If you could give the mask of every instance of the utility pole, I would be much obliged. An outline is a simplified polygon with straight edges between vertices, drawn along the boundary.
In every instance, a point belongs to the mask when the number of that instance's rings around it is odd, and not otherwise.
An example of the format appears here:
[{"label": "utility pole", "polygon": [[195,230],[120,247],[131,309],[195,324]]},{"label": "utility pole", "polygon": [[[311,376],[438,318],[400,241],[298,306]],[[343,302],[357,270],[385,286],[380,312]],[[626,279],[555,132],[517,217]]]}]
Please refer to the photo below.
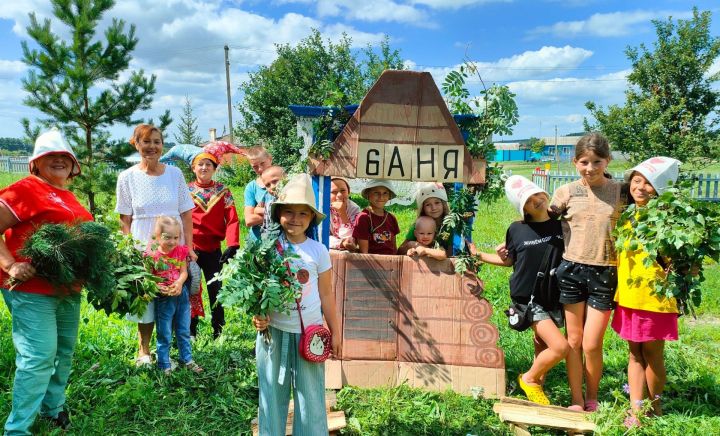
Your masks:
[{"label": "utility pole", "polygon": [[555,125],[555,155],[556,165],[556,169],[559,175],[559,157],[558,140],[557,129],[557,125]]},{"label": "utility pole", "polygon": [[224,47],[225,59],[226,81],[226,88],[227,98],[229,127],[230,137],[230,142],[234,142],[232,118],[231,92],[230,84],[229,65],[230,67],[229,58],[229,48],[227,44]]}]

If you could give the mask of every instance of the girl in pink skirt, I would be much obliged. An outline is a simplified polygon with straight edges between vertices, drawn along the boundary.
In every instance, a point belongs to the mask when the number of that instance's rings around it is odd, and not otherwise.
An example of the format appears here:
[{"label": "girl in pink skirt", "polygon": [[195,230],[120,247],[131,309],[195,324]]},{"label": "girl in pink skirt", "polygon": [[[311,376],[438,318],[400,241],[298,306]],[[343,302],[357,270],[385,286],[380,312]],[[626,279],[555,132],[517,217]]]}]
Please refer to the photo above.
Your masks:
[{"label": "girl in pink skirt", "polygon": [[[628,380],[631,408],[625,422],[626,427],[639,426],[637,415],[642,408],[644,399],[649,399],[653,415],[662,415],[661,397],[666,381],[666,372],[664,362],[664,349],[665,341],[678,339],[678,307],[675,299],[659,296],[654,293],[654,282],[666,278],[666,267],[670,260],[658,260],[649,267],[644,266],[643,259],[647,257],[647,252],[640,246],[637,250],[623,249],[618,252],[618,283],[615,299],[617,306],[611,326],[629,344]],[[662,193],[670,182],[677,180],[679,161],[664,157],[655,157],[645,161],[626,173],[626,179],[630,184],[630,195],[638,207],[644,207],[652,197]],[[632,220],[617,224],[629,227],[637,224]]]}]

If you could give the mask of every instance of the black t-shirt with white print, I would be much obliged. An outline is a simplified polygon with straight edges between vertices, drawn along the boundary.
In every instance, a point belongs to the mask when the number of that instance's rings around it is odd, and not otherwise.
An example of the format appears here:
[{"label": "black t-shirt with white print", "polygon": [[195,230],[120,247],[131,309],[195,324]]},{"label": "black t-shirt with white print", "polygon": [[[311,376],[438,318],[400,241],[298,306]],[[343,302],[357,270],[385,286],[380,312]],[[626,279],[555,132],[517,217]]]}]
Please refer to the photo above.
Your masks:
[{"label": "black t-shirt with white print", "polygon": [[552,244],[554,248],[550,261],[552,268],[556,267],[561,261],[564,248],[562,227],[560,220],[550,220],[542,222],[530,222],[518,221],[511,224],[506,233],[506,246],[509,256],[513,261],[513,270],[509,282],[512,301],[527,304],[535,284],[536,277],[546,251],[547,244]]}]

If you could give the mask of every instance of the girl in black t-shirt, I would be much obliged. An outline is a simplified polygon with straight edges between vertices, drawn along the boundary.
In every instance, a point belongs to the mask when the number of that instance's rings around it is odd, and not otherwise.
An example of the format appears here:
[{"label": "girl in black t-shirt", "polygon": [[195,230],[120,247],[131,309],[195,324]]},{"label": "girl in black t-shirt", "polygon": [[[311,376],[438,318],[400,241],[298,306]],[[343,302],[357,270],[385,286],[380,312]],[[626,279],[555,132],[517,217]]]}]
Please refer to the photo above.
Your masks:
[{"label": "girl in black t-shirt", "polygon": [[531,295],[535,286],[536,278],[546,252],[550,246],[548,271],[557,266],[562,258],[563,246],[562,231],[560,222],[549,217],[547,212],[549,201],[548,194],[529,180],[520,176],[511,176],[505,183],[506,196],[524,217],[524,220],[512,223],[506,233],[505,243],[508,255],[503,259],[498,254],[478,253],[483,262],[500,266],[514,266],[509,282],[511,298],[514,303],[524,305],[531,305],[530,309],[532,323],[531,327],[534,332],[535,359],[530,369],[518,376],[518,383],[530,401],[545,405],[551,404],[543,389],[543,383],[547,372],[564,359],[569,350],[568,342],[560,329],[563,325],[562,307],[559,303],[559,292],[557,288],[540,300],[536,294],[531,303]]}]

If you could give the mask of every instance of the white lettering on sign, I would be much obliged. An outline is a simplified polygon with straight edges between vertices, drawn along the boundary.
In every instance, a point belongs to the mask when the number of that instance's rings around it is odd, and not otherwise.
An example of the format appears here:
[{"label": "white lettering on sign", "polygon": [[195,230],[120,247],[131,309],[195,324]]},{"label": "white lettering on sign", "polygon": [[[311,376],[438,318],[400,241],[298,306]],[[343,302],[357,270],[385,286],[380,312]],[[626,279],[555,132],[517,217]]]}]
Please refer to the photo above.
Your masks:
[{"label": "white lettering on sign", "polygon": [[356,177],[361,178],[385,178],[393,180],[432,181],[445,182],[462,182],[464,175],[464,145],[427,145],[387,144],[360,142],[358,146]]}]

